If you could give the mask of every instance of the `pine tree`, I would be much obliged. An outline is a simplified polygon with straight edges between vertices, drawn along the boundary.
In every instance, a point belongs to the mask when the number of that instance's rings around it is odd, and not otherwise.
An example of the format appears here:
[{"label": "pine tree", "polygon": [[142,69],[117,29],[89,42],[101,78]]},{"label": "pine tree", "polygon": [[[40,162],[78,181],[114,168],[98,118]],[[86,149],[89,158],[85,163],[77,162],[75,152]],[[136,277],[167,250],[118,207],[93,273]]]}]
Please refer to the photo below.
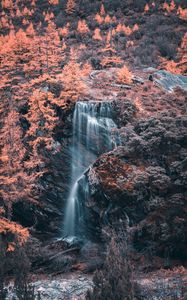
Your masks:
[{"label": "pine tree", "polygon": [[78,22],[77,31],[82,34],[88,33],[89,31],[88,25],[87,25],[85,20],[79,20]]},{"label": "pine tree", "polygon": [[132,76],[133,78],[132,74],[126,66],[123,66],[117,73],[117,81],[121,84],[131,84],[132,82]]},{"label": "pine tree", "polygon": [[72,14],[73,13],[75,9],[75,4],[76,6],[75,1],[76,0],[67,0],[66,9],[67,10],[65,10],[67,14]]},{"label": "pine tree", "polygon": [[105,9],[103,4],[102,3],[100,10],[100,15],[103,16],[106,14]]},{"label": "pine tree", "polygon": [[144,8],[144,12],[147,13],[150,9],[149,5],[147,3]]},{"label": "pine tree", "polygon": [[64,87],[63,91],[61,93],[61,97],[65,102],[68,101],[76,101],[81,98],[85,94],[86,90],[86,87],[82,80],[82,74],[80,66],[77,62],[76,59],[76,55],[74,50],[71,50],[70,60],[69,60],[68,64],[64,67],[62,80]]},{"label": "pine tree", "polygon": [[98,29],[97,27],[94,31],[93,39],[95,40],[99,40],[102,41],[102,37],[100,31],[99,27]]}]

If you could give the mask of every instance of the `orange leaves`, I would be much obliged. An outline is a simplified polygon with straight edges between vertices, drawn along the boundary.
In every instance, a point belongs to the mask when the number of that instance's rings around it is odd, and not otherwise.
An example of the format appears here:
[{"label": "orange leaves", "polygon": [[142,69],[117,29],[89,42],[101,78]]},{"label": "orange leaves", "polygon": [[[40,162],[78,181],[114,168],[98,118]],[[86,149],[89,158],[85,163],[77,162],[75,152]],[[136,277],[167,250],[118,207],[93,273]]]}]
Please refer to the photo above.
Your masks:
[{"label": "orange leaves", "polygon": [[118,72],[117,70],[117,81],[121,84],[131,84],[132,82],[133,75],[132,74],[127,67],[127,66],[124,65],[121,69],[120,68]]},{"label": "orange leaves", "polygon": [[166,2],[164,2],[163,7],[163,9],[167,11],[169,13],[171,13],[174,9],[175,11],[176,6],[174,0],[172,0],[170,4],[169,4]]},{"label": "orange leaves", "polygon": [[51,13],[49,12],[45,13],[45,11],[43,14],[45,18],[45,21],[48,22],[53,19],[54,19],[54,15],[51,11]]},{"label": "orange leaves", "polygon": [[33,12],[34,11],[32,11],[26,7],[24,7],[22,11],[22,15],[27,16],[32,16]]},{"label": "orange leaves", "polygon": [[64,27],[59,29],[59,34],[64,37],[68,36],[69,32],[69,29],[70,25],[68,22]]},{"label": "orange leaves", "polygon": [[163,64],[162,66],[168,71],[174,74],[176,74],[180,71],[179,70],[177,67],[177,63],[172,60],[170,60],[164,59]]},{"label": "orange leaves", "polygon": [[164,58],[161,57],[161,67],[174,74],[186,74],[187,69],[186,64],[187,66],[187,56],[186,52],[187,46],[187,33],[186,33],[183,38],[177,52],[177,59],[176,61],[172,60],[168,60]]},{"label": "orange leaves", "polygon": [[113,55],[114,56],[109,57],[111,56],[106,56],[101,60],[101,64],[103,68],[109,68],[109,67],[121,65],[123,62],[121,58],[117,56]]},{"label": "orange leaves", "polygon": [[62,76],[62,80],[64,87],[60,97],[65,101],[76,101],[85,95],[86,91],[86,87],[82,79],[83,74],[82,73],[80,66],[77,62],[76,59],[76,55],[74,51],[72,49],[70,59],[67,65],[64,67]]},{"label": "orange leaves", "polygon": [[93,39],[95,40],[102,41],[102,39],[101,32],[99,28],[96,28],[94,31]]},{"label": "orange leaves", "polygon": [[78,22],[77,31],[82,34],[88,33],[89,31],[88,25],[87,25],[85,20],[79,20]]},{"label": "orange leaves", "polygon": [[104,53],[108,52],[108,53],[112,54],[112,55],[116,53],[116,52],[112,38],[112,31],[110,30],[107,35],[106,39],[106,43],[105,47],[101,49],[101,52]]},{"label": "orange leaves", "polygon": [[12,9],[13,8],[13,4],[12,0],[2,0],[2,3],[1,4],[3,9]]},{"label": "orange leaves", "polygon": [[100,15],[103,16],[106,14],[105,9],[103,4],[102,3],[100,10]]},{"label": "orange leaves", "polygon": [[34,37],[35,35],[35,31],[32,23],[29,23],[31,24],[27,27],[26,32],[26,34],[31,37]]},{"label": "orange leaves", "polygon": [[179,6],[178,10],[177,11],[178,14],[180,18],[181,19],[185,21],[187,21],[187,8],[183,9]]},{"label": "orange leaves", "polygon": [[49,0],[49,3],[52,5],[58,5],[59,4],[59,0]]},{"label": "orange leaves", "polygon": [[126,33],[124,34],[128,36],[130,35],[134,32],[138,30],[139,30],[139,28],[138,24],[136,24],[132,27],[134,28],[130,28],[130,27],[123,24],[118,24],[116,28],[116,32],[122,32]]},{"label": "orange leaves", "polygon": [[104,18],[104,22],[107,24],[108,22],[108,24],[112,22],[112,18],[108,15]]},{"label": "orange leaves", "polygon": [[25,32],[21,29],[19,29],[19,30],[16,34],[16,38],[18,47],[25,47],[28,42],[28,40]]},{"label": "orange leaves", "polygon": [[67,14],[72,14],[73,13],[75,9],[75,5],[76,5],[74,0],[67,0],[66,9],[67,10],[65,10]]},{"label": "orange leaves", "polygon": [[[28,229],[24,228],[20,225],[14,222],[12,222],[6,219],[1,217],[0,220],[0,234],[6,234],[10,233],[14,235],[14,236],[18,242],[19,245],[22,246],[25,244],[28,239],[29,235]],[[7,251],[9,251],[10,252],[15,250],[15,246],[16,246],[15,242],[9,242],[8,244]]]},{"label": "orange leaves", "polygon": [[40,136],[44,137],[48,135],[48,134],[51,135],[57,120],[56,115],[55,117],[55,112],[52,108],[48,100],[48,94],[44,92],[42,92],[38,89],[39,90],[35,90],[31,98],[30,99],[30,112],[29,112],[27,117],[31,125],[29,129],[28,134],[29,136],[33,136],[35,137]]},{"label": "orange leaves", "polygon": [[91,73],[92,69],[91,65],[89,63],[85,63],[82,68],[82,76],[87,76]]},{"label": "orange leaves", "polygon": [[98,24],[102,24],[104,20],[104,19],[98,12],[95,16],[95,19]]},{"label": "orange leaves", "polygon": [[149,5],[147,3],[144,8],[144,12],[147,13],[150,9]]},{"label": "orange leaves", "polygon": [[139,25],[136,23],[133,27],[132,31],[134,32],[139,30]]}]

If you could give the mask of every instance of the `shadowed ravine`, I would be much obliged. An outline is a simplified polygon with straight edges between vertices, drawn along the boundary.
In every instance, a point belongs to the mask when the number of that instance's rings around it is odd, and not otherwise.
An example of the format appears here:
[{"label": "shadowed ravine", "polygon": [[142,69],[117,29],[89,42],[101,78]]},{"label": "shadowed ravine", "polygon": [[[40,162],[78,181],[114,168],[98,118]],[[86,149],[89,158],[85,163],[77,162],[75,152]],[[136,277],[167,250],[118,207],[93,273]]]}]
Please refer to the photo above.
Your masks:
[{"label": "shadowed ravine", "polygon": [[[73,118],[73,144],[71,150],[71,182],[69,195],[66,206],[63,228],[63,236],[69,239],[79,235],[81,229],[81,225],[84,221],[84,216],[82,206],[82,199],[79,197],[86,199],[89,192],[89,189],[84,174],[89,167],[96,159],[101,154],[110,151],[116,146],[119,145],[119,138],[117,134],[116,125],[112,118],[112,102],[97,102],[91,101],[89,102],[76,102]],[[79,191],[80,187],[80,181],[82,191],[81,196]]]}]

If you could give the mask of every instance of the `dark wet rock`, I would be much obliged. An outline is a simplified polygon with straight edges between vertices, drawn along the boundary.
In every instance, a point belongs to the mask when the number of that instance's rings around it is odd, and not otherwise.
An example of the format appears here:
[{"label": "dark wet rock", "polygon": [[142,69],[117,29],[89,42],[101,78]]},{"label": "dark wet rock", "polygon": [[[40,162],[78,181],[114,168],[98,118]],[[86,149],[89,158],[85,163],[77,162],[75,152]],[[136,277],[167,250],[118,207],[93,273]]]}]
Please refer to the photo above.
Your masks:
[{"label": "dark wet rock", "polygon": [[113,102],[114,112],[114,119],[116,123],[119,127],[126,125],[127,123],[132,121],[135,116],[135,114],[137,110],[135,106],[131,101],[126,99],[125,101],[115,101]]},{"label": "dark wet rock", "polygon": [[132,125],[129,124],[120,130],[122,145],[111,152],[103,155],[95,162],[88,172],[87,177],[90,188],[90,196],[85,203],[87,213],[86,220],[92,222],[89,229],[101,233],[103,228],[109,225],[120,224],[120,220],[127,222],[134,234],[133,243],[137,252],[142,253],[150,250],[151,245],[152,256],[156,255],[164,258],[179,259],[184,263],[187,258],[187,254],[185,246],[187,233],[187,223],[185,215],[187,210],[186,203],[186,171],[187,167],[186,158],[187,153],[186,126],[186,117],[174,115],[168,112],[156,117],[138,121]]},{"label": "dark wet rock", "polygon": [[[41,300],[85,300],[85,297],[88,290],[92,288],[92,278],[89,276],[84,276],[77,274],[75,275],[71,274],[65,278],[58,277],[56,278],[40,279],[32,283],[32,285],[34,288],[35,293],[36,297],[39,293]],[[14,296],[15,298],[13,299],[17,300],[15,293],[12,289],[11,284],[8,289],[9,291],[7,298],[7,300],[11,300]]]}]

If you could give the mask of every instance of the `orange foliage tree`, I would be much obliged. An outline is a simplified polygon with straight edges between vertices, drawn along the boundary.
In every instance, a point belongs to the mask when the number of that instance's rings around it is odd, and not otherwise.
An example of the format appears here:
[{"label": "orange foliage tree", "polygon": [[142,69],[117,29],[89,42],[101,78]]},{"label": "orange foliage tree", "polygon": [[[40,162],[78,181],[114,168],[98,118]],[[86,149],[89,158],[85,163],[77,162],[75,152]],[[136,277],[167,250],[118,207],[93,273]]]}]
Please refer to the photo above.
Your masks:
[{"label": "orange foliage tree", "polygon": [[147,3],[144,8],[144,12],[147,13],[150,9],[149,5]]},{"label": "orange foliage tree", "polygon": [[7,243],[7,251],[10,252],[14,251],[16,246],[16,242],[18,242],[19,245],[22,246],[25,244],[28,239],[29,235],[28,229],[24,228],[20,225],[14,222],[12,222],[5,218],[0,216],[0,235],[2,234],[11,236],[12,237]]},{"label": "orange foliage tree", "polygon": [[82,34],[88,33],[89,31],[88,25],[87,25],[85,20],[79,20],[78,22],[77,31]]},{"label": "orange foliage tree", "polygon": [[101,33],[99,28],[96,28],[94,31],[93,39],[95,40],[102,41],[102,38]]},{"label": "orange foliage tree", "polygon": [[2,131],[2,137],[4,141],[4,145],[2,149],[0,160],[1,160],[1,185],[0,194],[6,209],[6,214],[9,218],[11,214],[12,204],[15,202],[30,198],[31,192],[35,185],[35,180],[34,176],[28,174],[25,168],[26,150],[23,144],[22,138],[23,134],[20,126],[19,117],[18,113],[14,110],[11,110],[5,119],[4,124]]},{"label": "orange foliage tree", "polygon": [[187,21],[187,8],[183,9],[179,6],[178,10],[177,11],[178,14],[181,19]]},{"label": "orange foliage tree", "polygon": [[77,64],[75,51],[71,50],[70,60],[69,60],[68,64],[64,67],[62,77],[63,87],[64,85],[63,91],[62,91],[60,96],[65,102],[68,101],[76,101],[84,96],[86,92],[86,87],[82,79],[82,72],[79,64],[78,62]]},{"label": "orange foliage tree", "polygon": [[30,127],[27,133],[27,137],[29,138],[29,143],[32,148],[32,154],[34,157],[34,163],[41,167],[41,171],[43,171],[42,155],[40,154],[40,150],[42,147],[51,150],[52,148],[53,141],[52,137],[54,128],[56,126],[58,118],[57,119],[56,114],[49,101],[47,92],[43,92],[39,90],[35,90],[32,96],[29,101],[30,109],[27,115],[27,118],[30,124]]},{"label": "orange foliage tree", "polygon": [[131,84],[132,82],[133,75],[132,74],[127,67],[127,66],[124,65],[122,68],[117,71],[117,81],[121,84]]},{"label": "orange foliage tree", "polygon": [[2,0],[2,3],[1,4],[3,9],[12,9],[13,7],[13,1],[11,0]]},{"label": "orange foliage tree", "polygon": [[171,13],[174,9],[175,11],[176,6],[174,0],[172,0],[170,4],[169,4],[166,2],[164,2],[163,7],[163,9],[167,11],[169,13]]},{"label": "orange foliage tree", "polygon": [[98,13],[95,15],[95,19],[97,23],[98,21],[98,24],[102,24],[104,22],[104,18]]},{"label": "orange foliage tree", "polygon": [[187,45],[187,33],[185,33],[180,46],[178,49],[177,54],[177,61],[172,60],[168,60],[164,58],[161,58],[161,68],[163,68],[172,73],[177,74],[184,74],[184,76],[187,72],[187,51],[186,53]]},{"label": "orange foliage tree", "polygon": [[106,14],[105,9],[103,4],[102,3],[100,10],[100,15],[103,16]]},{"label": "orange foliage tree", "polygon": [[67,14],[72,14],[73,13],[75,9],[75,5],[76,5],[74,0],[67,0],[66,9],[67,10],[65,10]]},{"label": "orange foliage tree", "polygon": [[59,0],[49,0],[49,3],[52,5],[58,5],[59,4]]}]

